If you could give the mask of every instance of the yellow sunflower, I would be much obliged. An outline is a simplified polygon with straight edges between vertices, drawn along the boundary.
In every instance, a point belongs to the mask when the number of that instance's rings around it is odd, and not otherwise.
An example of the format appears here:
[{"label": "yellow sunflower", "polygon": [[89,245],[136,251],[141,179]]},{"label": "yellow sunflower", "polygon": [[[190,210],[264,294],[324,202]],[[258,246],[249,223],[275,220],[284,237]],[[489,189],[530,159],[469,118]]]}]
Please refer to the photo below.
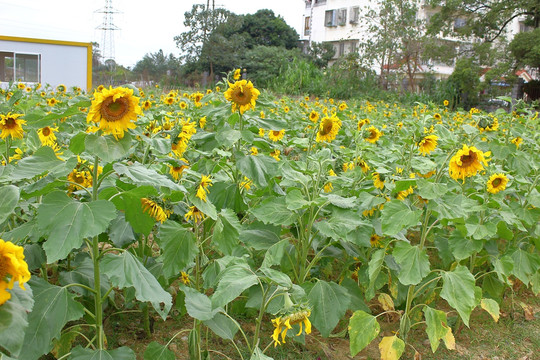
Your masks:
[{"label": "yellow sunflower", "polygon": [[412,186],[411,185],[408,189],[401,191],[398,192],[396,196],[397,199],[402,201],[409,195],[413,193],[413,191],[414,191]]},{"label": "yellow sunflower", "polygon": [[365,137],[365,141],[372,143],[376,143],[382,135],[382,132],[378,130],[375,126],[371,125],[367,130],[368,131],[368,135],[369,136]]},{"label": "yellow sunflower", "polygon": [[66,85],[62,84],[59,84],[56,88],[58,92],[63,93],[65,93],[67,89]]},{"label": "yellow sunflower", "polygon": [[312,110],[309,115],[309,120],[313,122],[313,123],[317,123],[317,120],[318,122],[320,116],[318,112],[313,110]]},{"label": "yellow sunflower", "polygon": [[424,156],[431,153],[436,148],[437,144],[438,137],[435,135],[426,135],[418,144],[418,149],[420,153]]},{"label": "yellow sunflower", "polygon": [[269,131],[268,136],[269,134],[269,139],[275,142],[279,141],[284,137],[285,131],[283,128],[282,130],[276,131],[278,130],[273,130]]},{"label": "yellow sunflower", "polygon": [[254,109],[256,101],[260,93],[253,85],[251,81],[241,80],[236,82],[233,84],[229,83],[229,88],[225,91],[224,95],[227,100],[232,102],[232,112],[236,112],[237,110],[242,114],[247,110]]},{"label": "yellow sunflower", "polygon": [[487,166],[487,161],[489,161],[485,158],[490,156],[490,152],[484,153],[473,146],[463,145],[463,148],[456,153],[450,160],[449,165],[449,174],[454,180],[460,179],[464,180],[466,177],[470,177],[476,175],[478,171],[484,170],[484,166]]},{"label": "yellow sunflower", "polygon": [[241,69],[237,69],[234,71],[233,78],[235,80],[239,80],[241,76]]},{"label": "yellow sunflower", "polygon": [[15,114],[9,113],[5,115],[0,114],[0,128],[1,132],[0,134],[0,138],[5,139],[9,136],[13,139],[22,139],[24,132],[22,125],[26,125],[26,121],[20,118],[24,114]]},{"label": "yellow sunflower", "polygon": [[153,218],[157,221],[160,221],[162,224],[173,212],[165,207],[158,203],[163,202],[157,199],[149,198],[141,198],[141,205],[143,212],[147,213]]},{"label": "yellow sunflower", "polygon": [[276,149],[274,151],[270,153],[270,156],[274,158],[276,161],[280,161],[280,157],[279,157],[281,153],[280,150]]},{"label": "yellow sunflower", "polygon": [[18,87],[19,90],[24,90],[26,87],[27,86],[23,83],[18,83],[17,87]]},{"label": "yellow sunflower", "polygon": [[189,210],[184,216],[187,221],[191,220],[192,218],[195,222],[199,222],[203,220],[205,216],[197,207],[193,206],[191,206]]},{"label": "yellow sunflower", "polygon": [[[299,324],[300,328],[299,332],[295,335],[300,336],[302,333],[302,325],[304,325],[306,335],[311,333],[311,323],[309,317],[311,314],[310,310],[304,309],[291,314],[276,318],[271,320],[275,328],[272,337],[274,341],[274,346],[280,345],[285,342],[286,335],[288,330],[292,329],[292,325]],[[281,342],[279,338],[281,334]]]},{"label": "yellow sunflower", "polygon": [[385,180],[384,176],[378,173],[379,172],[374,172],[372,176],[373,182],[375,187],[382,190],[384,187]]},{"label": "yellow sunflower", "polygon": [[511,142],[515,145],[518,149],[520,145],[523,141],[523,139],[521,137],[517,137],[511,140]]},{"label": "yellow sunflower", "polygon": [[255,147],[251,147],[250,150],[250,154],[254,156],[258,155],[258,149]]},{"label": "yellow sunflower", "polygon": [[188,285],[190,284],[190,280],[189,276],[186,272],[182,271],[181,272],[181,277],[180,279],[184,285]]},{"label": "yellow sunflower", "polygon": [[371,247],[378,247],[381,243],[380,239],[382,238],[375,233],[370,236],[370,243]]},{"label": "yellow sunflower", "polygon": [[316,141],[319,142],[324,141],[329,142],[333,141],[336,137],[341,127],[342,123],[340,119],[335,116],[330,117],[326,116],[321,121],[316,136]]},{"label": "yellow sunflower", "polygon": [[196,194],[196,198],[197,197],[205,202],[206,202],[206,197],[209,192],[208,187],[212,185],[212,181],[211,177],[206,175],[202,175]]},{"label": "yellow sunflower", "polygon": [[445,107],[449,105],[449,101],[448,100],[444,100],[443,103],[443,104]]},{"label": "yellow sunflower", "polygon": [[170,165],[170,170],[169,172],[174,179],[177,180],[181,177],[184,170],[188,168],[189,168],[189,164],[187,160],[183,158],[180,159],[184,164],[176,166],[174,166]]},{"label": "yellow sunflower", "polygon": [[142,105],[142,107],[144,110],[148,110],[150,109],[152,105],[152,101],[148,100],[145,100]]},{"label": "yellow sunflower", "polygon": [[442,117],[441,114],[437,113],[436,112],[433,116],[434,119],[437,120],[441,120]]},{"label": "yellow sunflower", "polygon": [[487,191],[490,193],[495,194],[505,189],[507,185],[508,181],[508,179],[505,174],[502,173],[492,174],[491,176],[487,182]]},{"label": "yellow sunflower", "polygon": [[139,97],[134,96],[132,89],[121,87],[115,88],[109,87],[109,89],[105,88],[100,92],[96,92],[90,109],[87,116],[87,122],[97,123],[104,134],[111,134],[117,139],[123,138],[124,132],[130,129],[134,129],[137,116],[142,114],[141,108],[139,104]]},{"label": "yellow sunflower", "polygon": [[342,111],[348,108],[347,104],[345,102],[341,102],[343,103],[340,103],[339,107],[338,107],[340,111]]},{"label": "yellow sunflower", "polygon": [[30,278],[31,274],[28,270],[28,266],[24,259],[24,248],[16,245],[11,242],[0,239],[0,305],[1,305],[11,298],[11,294],[5,289],[12,289],[16,280],[18,282],[21,289],[25,290],[24,285]]},{"label": "yellow sunflower", "polygon": [[54,146],[56,142],[56,137],[54,133],[58,132],[58,128],[46,126],[46,127],[39,129],[37,132],[42,145],[47,146]]}]

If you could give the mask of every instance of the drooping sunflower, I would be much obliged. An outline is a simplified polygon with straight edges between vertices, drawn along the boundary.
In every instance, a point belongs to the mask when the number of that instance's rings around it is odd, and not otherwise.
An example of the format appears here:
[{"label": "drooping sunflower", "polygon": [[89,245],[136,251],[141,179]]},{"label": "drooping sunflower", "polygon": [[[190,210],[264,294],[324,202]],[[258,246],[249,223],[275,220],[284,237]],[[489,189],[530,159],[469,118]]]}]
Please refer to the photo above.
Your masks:
[{"label": "drooping sunflower", "polygon": [[206,175],[202,175],[196,194],[196,198],[197,197],[205,202],[206,202],[206,197],[209,192],[208,187],[212,185],[212,181],[211,177]]},{"label": "drooping sunflower", "polygon": [[0,305],[1,305],[11,298],[11,294],[5,289],[13,289],[15,281],[17,281],[21,289],[25,290],[24,285],[30,278],[31,275],[28,269],[28,266],[24,259],[24,248],[16,245],[11,242],[0,239]]},{"label": "drooping sunflower", "polygon": [[284,128],[280,130],[273,130],[269,131],[268,135],[270,140],[271,140],[274,142],[280,141],[284,136],[285,132]]},{"label": "drooping sunflower", "polygon": [[183,172],[185,169],[189,168],[189,164],[187,160],[183,158],[182,158],[179,160],[183,162],[183,164],[174,166],[170,165],[170,169],[169,172],[174,179],[177,180],[181,177]]},{"label": "drooping sunflower", "polygon": [[418,149],[420,153],[424,156],[431,153],[436,148],[437,144],[438,137],[435,135],[426,135],[418,144]]},{"label": "drooping sunflower", "polygon": [[191,220],[192,218],[195,222],[199,222],[203,220],[205,216],[203,212],[202,212],[195,206],[191,206],[189,210],[184,216],[187,221]]},{"label": "drooping sunflower", "polygon": [[476,175],[478,171],[484,170],[484,166],[487,166],[487,161],[489,161],[485,158],[490,156],[490,152],[485,153],[473,146],[470,147],[464,144],[462,149],[457,152],[450,160],[449,165],[449,174],[454,180],[460,179],[464,180],[466,177],[470,177]]},{"label": "drooping sunflower", "polygon": [[495,194],[505,189],[508,183],[508,179],[505,174],[501,173],[498,173],[491,175],[486,185],[487,187],[487,191],[490,193]]},{"label": "drooping sunflower", "polygon": [[142,114],[141,108],[139,104],[139,97],[134,96],[132,89],[121,87],[115,88],[109,87],[109,89],[105,88],[100,92],[96,92],[90,109],[87,116],[87,122],[97,123],[104,134],[111,134],[117,139],[122,139],[126,130],[135,128],[135,123],[137,116]]},{"label": "drooping sunflower", "polygon": [[159,201],[159,199],[151,198],[141,198],[141,204],[143,212],[147,213],[153,218],[157,221],[160,221],[162,224],[172,213],[172,211],[166,207],[163,203],[163,201]]},{"label": "drooping sunflower", "polygon": [[363,172],[366,173],[370,168],[368,164],[360,157],[359,156],[356,160],[355,165],[360,167]]},{"label": "drooping sunflower", "polygon": [[368,134],[367,133],[367,137],[365,137],[365,141],[372,143],[376,143],[382,135],[382,132],[378,130],[375,126],[371,125],[367,130]]},{"label": "drooping sunflower", "polygon": [[336,137],[342,125],[341,120],[335,116],[327,117],[323,117],[319,125],[319,128],[316,135],[316,142],[324,141],[329,142],[333,141]]},{"label": "drooping sunflower", "polygon": [[520,145],[523,141],[523,139],[521,137],[517,137],[513,139],[512,138],[511,143],[513,143],[518,149]]},{"label": "drooping sunflower", "polygon": [[237,110],[242,114],[247,110],[254,109],[255,105],[257,99],[260,94],[259,90],[254,87],[251,81],[243,80],[238,80],[233,84],[229,83],[229,88],[225,91],[224,95],[227,100],[232,102],[232,112],[236,112]]},{"label": "drooping sunflower", "polygon": [[9,136],[13,139],[22,139],[24,132],[22,125],[26,125],[26,121],[20,118],[24,114],[15,114],[9,113],[5,115],[0,114],[0,129],[1,131],[0,136],[3,140]]},{"label": "drooping sunflower", "polygon": [[400,191],[397,193],[396,198],[401,201],[403,201],[408,195],[412,194],[414,190],[412,186],[411,185],[408,189]]},{"label": "drooping sunflower", "polygon": [[[302,333],[302,325],[304,325],[306,335],[311,333],[311,323],[309,319],[311,312],[309,309],[304,309],[287,315],[281,316],[271,320],[275,328],[272,337],[274,341],[274,347],[283,343],[285,343],[285,339],[287,335],[287,331],[292,328],[293,325],[299,324],[300,328],[299,332],[295,335],[300,336]],[[281,334],[281,342],[279,339]]]},{"label": "drooping sunflower", "polygon": [[280,157],[279,157],[281,153],[282,152],[278,149],[275,149],[274,151],[270,153],[270,156],[274,158],[276,161],[280,161]]},{"label": "drooping sunflower", "polygon": [[384,188],[385,180],[384,176],[378,173],[379,172],[374,172],[372,176],[373,182],[375,187],[382,190]]},{"label": "drooping sunflower", "polygon": [[37,132],[42,145],[47,146],[54,146],[56,142],[56,135],[53,133],[58,132],[58,128],[46,126],[47,127],[40,128]]}]

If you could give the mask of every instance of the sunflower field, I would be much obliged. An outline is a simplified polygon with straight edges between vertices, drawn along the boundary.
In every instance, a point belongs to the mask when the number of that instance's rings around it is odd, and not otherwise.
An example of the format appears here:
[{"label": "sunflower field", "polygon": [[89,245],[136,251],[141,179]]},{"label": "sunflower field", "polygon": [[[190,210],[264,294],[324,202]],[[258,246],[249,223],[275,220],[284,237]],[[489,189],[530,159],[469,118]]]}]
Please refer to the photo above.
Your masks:
[{"label": "sunflower field", "polygon": [[[448,103],[401,105],[396,103],[277,97],[230,72],[214,89],[190,92],[100,86],[90,94],[74,88],[12,84],[0,91],[0,359],[176,359],[171,343],[184,338],[186,357],[198,360],[216,358],[261,360],[285,358],[283,349],[315,337],[321,341],[333,336],[347,339],[352,358],[374,341],[382,359],[397,359],[406,354],[421,357],[409,341],[412,330],[421,332],[435,353],[442,342],[447,349],[456,349],[455,328],[468,325],[473,309],[484,309],[497,323],[502,299],[518,282],[535,294],[540,294],[540,152],[538,112],[519,102],[510,112],[452,111]],[[115,315],[131,313],[141,316],[140,328],[148,335],[167,320],[178,319],[178,326],[162,341],[153,341],[141,352],[108,341],[123,329],[110,326]],[[381,332],[382,315],[394,317],[392,330]]]}]

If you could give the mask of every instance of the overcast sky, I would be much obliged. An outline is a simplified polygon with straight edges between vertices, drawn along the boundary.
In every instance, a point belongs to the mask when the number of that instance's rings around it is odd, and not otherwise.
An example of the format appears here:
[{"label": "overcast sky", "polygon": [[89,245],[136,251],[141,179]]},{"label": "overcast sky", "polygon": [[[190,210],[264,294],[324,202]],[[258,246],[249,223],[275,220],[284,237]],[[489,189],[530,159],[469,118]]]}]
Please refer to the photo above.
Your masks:
[{"label": "overcast sky", "polygon": [[[105,0],[0,0],[0,35],[84,42],[94,41],[100,43],[102,39],[102,31],[96,29],[103,23],[104,14],[97,12],[105,7]],[[193,4],[207,2],[203,0],[112,0],[113,7],[121,13],[114,14],[113,23],[121,30],[115,31],[115,60],[125,66],[132,66],[147,53],[154,53],[161,49],[167,54],[172,53],[176,56],[181,52],[176,46],[173,37],[184,31],[184,13],[191,10]],[[265,8],[273,10],[276,15],[281,15],[290,26],[300,33],[303,12],[305,5],[304,0],[215,0],[216,7],[222,7],[237,14],[249,14]]]}]

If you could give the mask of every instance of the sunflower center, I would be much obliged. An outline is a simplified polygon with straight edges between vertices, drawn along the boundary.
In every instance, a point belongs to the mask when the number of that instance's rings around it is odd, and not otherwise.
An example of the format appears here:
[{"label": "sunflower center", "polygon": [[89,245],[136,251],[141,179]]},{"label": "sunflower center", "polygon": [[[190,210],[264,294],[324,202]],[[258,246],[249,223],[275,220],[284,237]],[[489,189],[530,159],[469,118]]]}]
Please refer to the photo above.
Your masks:
[{"label": "sunflower center", "polygon": [[377,138],[377,134],[376,131],[372,130],[369,130],[370,134],[368,138],[369,139],[375,139]]},{"label": "sunflower center", "polygon": [[493,187],[498,187],[500,184],[501,186],[502,180],[501,178],[497,178],[493,180],[492,183]]},{"label": "sunflower center", "polygon": [[250,103],[251,99],[251,91],[247,88],[239,88],[234,92],[233,96],[233,100],[236,104],[243,105]]},{"label": "sunflower center", "polygon": [[85,179],[84,175],[77,174],[74,178],[75,182],[79,184],[83,184],[85,180]]},{"label": "sunflower center", "polygon": [[477,161],[477,157],[476,153],[472,152],[469,152],[469,155],[465,155],[461,156],[460,161],[461,159],[462,165],[463,167],[467,167],[470,166]]},{"label": "sunflower center", "polygon": [[49,127],[46,127],[42,129],[42,134],[47,137],[48,136],[50,135],[51,131]]},{"label": "sunflower center", "polygon": [[17,124],[14,118],[8,117],[9,118],[5,119],[5,127],[8,129],[12,129],[16,127],[17,125]]},{"label": "sunflower center", "polygon": [[101,109],[101,115],[106,121],[113,122],[120,120],[123,116],[127,114],[129,110],[129,102],[127,98],[121,97],[116,100],[117,101],[113,100],[113,97],[107,97],[103,102]]},{"label": "sunflower center", "polygon": [[319,132],[323,136],[328,134],[332,131],[333,125],[333,121],[329,119],[325,119],[322,123],[321,125],[322,125]]}]

